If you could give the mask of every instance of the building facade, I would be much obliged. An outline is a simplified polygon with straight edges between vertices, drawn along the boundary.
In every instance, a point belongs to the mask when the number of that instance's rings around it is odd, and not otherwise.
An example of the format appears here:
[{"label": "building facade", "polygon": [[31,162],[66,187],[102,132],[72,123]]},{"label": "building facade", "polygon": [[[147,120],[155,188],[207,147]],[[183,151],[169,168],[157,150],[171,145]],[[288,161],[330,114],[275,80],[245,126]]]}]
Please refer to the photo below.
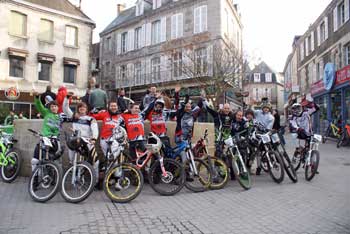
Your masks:
[{"label": "building facade", "polygon": [[196,89],[198,83],[192,77],[185,73],[183,68],[188,61],[188,54],[193,54],[195,62],[206,68],[208,77],[210,76],[213,50],[213,42],[218,41],[232,43],[238,51],[242,54],[242,27],[241,18],[238,12],[237,5],[233,5],[233,0],[139,0],[134,7],[122,11],[119,6],[118,16],[101,34],[101,75],[105,89],[125,88],[133,94],[133,99],[144,94],[148,86],[153,85],[170,90],[180,83],[184,87],[191,89],[193,94],[198,93]]},{"label": "building facade", "polygon": [[45,91],[47,85],[51,85],[55,92],[63,84],[70,90],[80,95],[84,94],[87,84],[87,80],[90,75],[92,32],[95,26],[94,22],[89,18],[79,9],[73,5],[67,0],[58,0],[54,1],[46,0],[0,0],[0,36],[1,40],[0,49],[0,104],[18,112],[23,111],[27,117],[31,117],[34,113],[32,91],[34,90],[40,93]]},{"label": "building facade", "polygon": [[243,90],[249,92],[249,96],[244,99],[246,104],[253,107],[257,109],[260,105],[263,98],[267,98],[271,104],[273,108],[278,110],[281,112],[283,111],[284,101],[284,90],[283,83],[284,81],[283,74],[276,72],[268,66],[265,62],[261,62],[259,65],[255,66],[249,74],[248,73],[243,82]]},{"label": "building facade", "polygon": [[300,38],[297,43],[298,69],[298,84],[301,89],[301,94],[311,93],[316,102],[320,106],[320,110],[314,117],[314,129],[316,132],[323,133],[331,120],[344,125],[346,121],[350,119],[350,30],[350,22],[349,18],[350,12],[350,0],[333,0],[322,13],[318,18]]}]

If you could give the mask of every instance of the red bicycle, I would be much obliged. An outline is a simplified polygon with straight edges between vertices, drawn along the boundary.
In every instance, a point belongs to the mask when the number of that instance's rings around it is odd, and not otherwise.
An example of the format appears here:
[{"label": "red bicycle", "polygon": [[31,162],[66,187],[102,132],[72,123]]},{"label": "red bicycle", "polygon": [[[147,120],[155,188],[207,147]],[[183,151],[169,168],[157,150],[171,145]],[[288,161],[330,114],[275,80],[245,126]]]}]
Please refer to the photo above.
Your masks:
[{"label": "red bicycle", "polygon": [[348,144],[349,144],[350,140],[350,121],[348,120],[344,128],[346,129],[343,129],[341,137],[338,140],[337,145],[338,149],[339,147],[344,146]]},{"label": "red bicycle", "polygon": [[[149,183],[153,190],[162,195],[167,196],[173,195],[179,192],[183,187],[185,183],[185,172],[183,167],[180,163],[173,159],[167,158],[163,158],[160,152],[162,145],[160,138],[151,132],[149,135],[147,144],[145,146],[147,151],[143,152],[136,149],[137,160],[136,158],[136,167],[140,169],[145,169],[146,172],[148,172],[148,179]],[[156,160],[152,160],[155,156]]]}]

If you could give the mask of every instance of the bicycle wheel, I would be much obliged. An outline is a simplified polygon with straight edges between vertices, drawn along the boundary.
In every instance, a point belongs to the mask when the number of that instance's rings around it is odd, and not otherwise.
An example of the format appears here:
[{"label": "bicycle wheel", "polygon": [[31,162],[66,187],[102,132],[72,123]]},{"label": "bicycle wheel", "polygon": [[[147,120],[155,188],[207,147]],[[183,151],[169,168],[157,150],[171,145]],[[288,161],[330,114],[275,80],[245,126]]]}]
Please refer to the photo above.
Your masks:
[{"label": "bicycle wheel", "polygon": [[[274,151],[269,151],[271,152],[268,152],[270,159],[270,163],[267,164],[269,168],[269,173],[271,177],[275,182],[279,184],[280,183],[284,180],[284,169],[283,162],[279,154]],[[271,162],[271,166],[270,164]]]},{"label": "bicycle wheel", "polygon": [[212,182],[210,186],[210,189],[214,189],[215,190],[224,188],[228,182],[229,178],[229,173],[228,168],[225,162],[220,159],[213,157],[212,156],[210,160],[212,165],[209,165],[209,162],[207,158],[206,163],[208,163],[212,173]]},{"label": "bicycle wheel", "polygon": [[19,174],[21,166],[22,160],[19,154],[16,152],[12,150],[5,155],[5,157],[8,162],[8,164],[1,167],[1,177],[4,182],[9,183],[13,182],[17,177]]},{"label": "bicycle wheel", "polygon": [[62,182],[61,196],[68,202],[73,203],[78,203],[83,201],[88,198],[93,191],[94,187],[96,183],[96,178],[94,170],[90,164],[86,162],[82,162],[76,165],[75,176],[74,173],[74,167],[72,166],[66,171],[63,177]]},{"label": "bicycle wheel", "polygon": [[123,163],[123,164],[112,167],[106,174],[103,185],[103,189],[106,195],[112,202],[121,203],[126,203],[131,201],[135,199],[141,192],[144,184],[144,180],[142,172],[135,166],[127,163]]},{"label": "bicycle wheel", "polygon": [[53,198],[60,189],[60,182],[62,178],[62,169],[54,162],[43,162],[42,164],[37,166],[30,177],[28,189],[31,197],[34,201],[41,202],[45,202]]},{"label": "bicycle wheel", "polygon": [[284,152],[279,152],[281,157],[283,161],[284,168],[288,176],[292,181],[293,183],[297,183],[298,180],[296,172],[287,152],[283,151]]},{"label": "bicycle wheel", "polygon": [[296,150],[293,155],[292,160],[293,161],[291,161],[294,168],[296,172],[298,172],[296,171],[300,168],[302,161],[302,157],[301,153],[297,150]]},{"label": "bicycle wheel", "polygon": [[305,177],[307,181],[311,181],[314,177],[318,169],[318,168],[320,157],[319,151],[315,150],[313,150],[312,152],[311,150],[310,160],[310,164],[305,166]]},{"label": "bicycle wheel", "polygon": [[[190,160],[187,161],[184,166],[186,178],[185,187],[190,190],[194,192],[201,192],[206,191],[210,187],[212,180],[212,176],[211,171],[209,167],[203,160],[196,158],[194,160],[195,165],[191,164]],[[193,166],[195,166],[197,170],[197,175],[194,170]]]},{"label": "bicycle wheel", "polygon": [[162,195],[167,196],[173,195],[179,192],[183,187],[185,183],[185,172],[182,164],[173,159],[164,158],[163,163],[166,174],[163,174],[161,167],[160,160],[155,161],[152,165],[149,171],[148,176],[149,183],[153,190]]},{"label": "bicycle wheel", "polygon": [[232,161],[232,167],[235,174],[236,178],[241,186],[246,190],[250,189],[251,187],[251,180],[250,173],[246,167],[245,163],[242,161],[237,157],[234,159]]}]

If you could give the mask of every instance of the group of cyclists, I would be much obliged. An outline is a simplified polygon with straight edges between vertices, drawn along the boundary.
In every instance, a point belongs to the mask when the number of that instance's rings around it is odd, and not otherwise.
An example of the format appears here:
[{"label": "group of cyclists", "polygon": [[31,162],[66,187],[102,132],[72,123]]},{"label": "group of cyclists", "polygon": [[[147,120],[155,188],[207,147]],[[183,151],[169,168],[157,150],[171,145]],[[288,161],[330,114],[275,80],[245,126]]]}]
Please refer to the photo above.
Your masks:
[{"label": "group of cyclists", "polygon": [[[110,101],[107,110],[89,110],[87,104],[83,102],[78,103],[74,113],[70,106],[70,99],[73,93],[68,93],[64,99],[62,108],[64,114],[60,114],[57,101],[48,102],[44,107],[37,92],[35,94],[34,102],[37,109],[42,115],[44,120],[40,135],[49,138],[51,142],[49,152],[51,161],[60,158],[65,148],[60,141],[60,132],[64,121],[72,122],[72,132],[79,133],[79,137],[89,139],[84,146],[89,154],[89,159],[93,167],[97,184],[101,179],[101,170],[106,169],[102,162],[110,160],[109,150],[111,137],[116,133],[116,129],[123,129],[128,147],[128,159],[132,164],[139,160],[139,152],[146,152],[150,143],[145,133],[145,121],[148,120],[150,124],[150,130],[157,139],[167,148],[171,148],[166,125],[170,114],[166,112],[164,99],[160,93],[147,97],[147,103],[141,111],[139,104],[131,103],[128,109],[121,113],[118,107],[118,101]],[[257,126],[267,132],[272,131],[275,119],[272,113],[272,105],[264,99],[259,110],[232,110],[229,104],[224,104],[220,110],[215,110],[204,96],[200,97],[198,103],[192,103],[188,94],[184,100],[180,101],[180,87],[175,87],[174,113],[173,118],[176,122],[174,137],[176,145],[186,142],[191,142],[194,131],[194,124],[203,108],[213,117],[215,130],[215,158],[219,160],[223,158],[225,146],[229,139],[247,139],[252,138],[250,130]],[[300,103],[294,103],[291,107],[291,114],[289,118],[289,126],[296,139],[306,140],[306,148],[310,143],[312,135],[311,115],[317,111],[318,107],[311,101],[304,100]],[[244,165],[237,163],[238,171],[232,163],[233,157],[229,160],[223,160],[227,166],[227,171],[233,181],[239,175],[239,171],[250,174],[253,162],[257,161],[256,175],[260,175],[264,165],[262,157],[255,157],[254,151],[250,151],[247,155],[239,153],[237,157],[244,157]],[[188,147],[179,153],[177,160],[183,164],[192,160],[193,164],[189,164],[191,169],[200,174],[201,169],[187,153]],[[39,142],[35,148],[32,164],[33,173],[41,162],[40,151],[44,148]],[[70,165],[74,163],[77,146],[73,144],[80,144],[80,140],[67,142]],[[95,150],[95,145],[99,137],[100,147],[104,157],[100,157]],[[40,182],[37,175],[30,187],[39,186]],[[185,181],[191,181],[190,172],[184,171]],[[161,160],[159,172],[167,174],[164,168],[163,160]],[[103,121],[100,133],[97,121]],[[121,191],[121,183],[115,188]],[[160,153],[161,149],[157,149],[153,152]],[[272,165],[271,161],[267,161],[268,166]],[[210,178],[215,181],[217,175]],[[205,184],[202,177],[199,181]],[[173,172],[173,178],[177,172]],[[129,186],[132,182],[128,181]],[[235,141],[237,145],[239,140]],[[180,183],[178,180],[175,184]]]}]

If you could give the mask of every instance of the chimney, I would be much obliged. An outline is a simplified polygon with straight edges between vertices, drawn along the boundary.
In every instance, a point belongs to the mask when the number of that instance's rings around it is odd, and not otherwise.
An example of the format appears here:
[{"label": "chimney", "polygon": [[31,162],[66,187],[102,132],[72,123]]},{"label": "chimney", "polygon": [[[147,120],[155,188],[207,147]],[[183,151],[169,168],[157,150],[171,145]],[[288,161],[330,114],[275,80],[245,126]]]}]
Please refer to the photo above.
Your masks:
[{"label": "chimney", "polygon": [[117,15],[118,17],[123,10],[124,12],[125,6],[125,4],[117,4]]},{"label": "chimney", "polygon": [[77,8],[81,9],[82,1],[83,0],[79,0],[79,7]]}]

